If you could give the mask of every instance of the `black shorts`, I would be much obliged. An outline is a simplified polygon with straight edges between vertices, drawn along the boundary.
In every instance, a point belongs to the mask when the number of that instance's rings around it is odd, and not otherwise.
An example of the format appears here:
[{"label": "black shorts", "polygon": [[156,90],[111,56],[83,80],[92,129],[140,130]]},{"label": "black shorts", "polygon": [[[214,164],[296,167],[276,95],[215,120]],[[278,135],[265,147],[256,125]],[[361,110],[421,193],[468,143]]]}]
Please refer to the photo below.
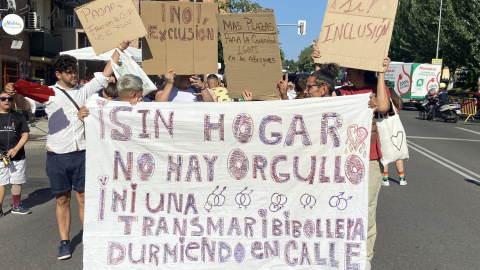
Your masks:
[{"label": "black shorts", "polygon": [[74,190],[81,192],[85,191],[85,150],[81,151],[77,151],[63,154],[58,154],[47,151],[46,172],[51,184],[51,192],[55,195],[72,191],[72,185]]}]

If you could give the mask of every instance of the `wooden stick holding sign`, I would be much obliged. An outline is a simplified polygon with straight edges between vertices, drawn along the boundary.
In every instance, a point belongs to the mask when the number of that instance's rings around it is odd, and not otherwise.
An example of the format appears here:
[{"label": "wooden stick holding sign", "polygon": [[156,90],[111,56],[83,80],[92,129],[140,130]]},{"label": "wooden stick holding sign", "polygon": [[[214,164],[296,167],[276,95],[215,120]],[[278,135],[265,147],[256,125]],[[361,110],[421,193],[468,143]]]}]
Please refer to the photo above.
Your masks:
[{"label": "wooden stick holding sign", "polygon": [[97,0],[76,8],[75,11],[89,39],[96,54],[98,55],[114,48],[124,40],[132,40],[146,35],[147,33],[136,8],[131,0]]},{"label": "wooden stick holding sign", "polygon": [[333,62],[337,63],[341,66],[366,70],[379,71],[383,71],[383,60],[388,54],[398,2],[398,0],[329,0],[320,35],[317,45],[322,54],[321,58],[315,60],[316,63],[322,63]]}]

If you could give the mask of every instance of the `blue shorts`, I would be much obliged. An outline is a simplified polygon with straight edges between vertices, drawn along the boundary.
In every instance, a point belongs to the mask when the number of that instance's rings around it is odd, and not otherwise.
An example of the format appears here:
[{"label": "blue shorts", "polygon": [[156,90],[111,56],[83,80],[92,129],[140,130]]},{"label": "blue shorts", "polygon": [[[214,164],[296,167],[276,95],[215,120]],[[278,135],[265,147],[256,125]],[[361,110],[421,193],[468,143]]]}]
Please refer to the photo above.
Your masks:
[{"label": "blue shorts", "polygon": [[50,181],[52,194],[59,194],[69,192],[73,189],[82,193],[85,189],[85,150],[82,151],[78,151],[62,154],[58,154],[51,152],[47,152],[46,169],[46,173]]}]

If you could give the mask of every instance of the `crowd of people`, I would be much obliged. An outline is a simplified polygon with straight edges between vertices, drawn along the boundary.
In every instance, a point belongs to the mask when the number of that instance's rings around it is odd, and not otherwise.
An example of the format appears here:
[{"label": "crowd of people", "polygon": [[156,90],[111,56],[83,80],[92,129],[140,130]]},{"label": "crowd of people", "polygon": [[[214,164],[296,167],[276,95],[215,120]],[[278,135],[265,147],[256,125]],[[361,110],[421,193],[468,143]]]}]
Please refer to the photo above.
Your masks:
[{"label": "crowd of people", "polygon": [[[129,102],[133,104],[140,102],[215,102],[252,101],[254,93],[247,90],[243,91],[241,99],[231,99],[228,94],[226,82],[214,74],[209,75],[204,82],[198,75],[177,75],[173,69],[163,75],[159,75],[160,80],[156,81],[158,89],[144,98],[141,78],[132,74],[126,75],[117,81],[111,65],[107,63],[103,72],[97,72],[86,84],[79,84],[77,59],[68,55],[54,57],[52,64],[58,82],[51,87],[56,94],[43,104],[22,96],[16,92],[13,84],[7,84],[4,91],[0,92],[0,119],[4,124],[0,126],[0,146],[3,154],[10,163],[0,161],[0,209],[5,192],[5,186],[10,184],[14,201],[13,213],[25,214],[31,211],[27,208],[23,207],[20,202],[21,185],[26,182],[25,171],[25,152],[23,147],[28,139],[28,128],[22,115],[12,110],[10,105],[14,99],[19,108],[33,112],[39,107],[43,107],[49,117],[49,132],[46,144],[47,161],[46,170],[51,186],[51,191],[56,197],[56,219],[60,236],[58,259],[67,259],[71,257],[69,234],[71,213],[70,204],[73,188],[79,207],[79,218],[83,225],[84,214],[85,162],[86,145],[82,120],[90,114],[85,106],[87,99],[93,95],[98,95],[106,99]],[[384,114],[391,111],[390,100],[393,94],[388,89],[385,83],[385,73],[391,60],[387,56],[383,63],[383,72],[377,72],[348,68],[346,71],[348,83],[340,87],[336,85],[340,68],[336,63],[316,64],[314,72],[308,76],[298,76],[290,83],[287,74],[277,84],[280,99],[285,100],[324,97],[331,97],[371,93],[371,97],[368,106],[378,114]],[[379,162],[382,155],[374,120],[373,122],[370,149],[368,200],[367,269],[370,269],[376,235],[376,211],[378,196],[381,185],[388,185],[388,169]],[[397,164],[402,186],[406,184],[402,164]],[[129,46],[129,41],[124,41],[117,47],[121,52]],[[320,51],[316,47],[311,55],[313,59],[322,57]],[[114,51],[111,61],[117,63],[119,58],[118,52]],[[0,210],[0,216],[4,213]]]}]

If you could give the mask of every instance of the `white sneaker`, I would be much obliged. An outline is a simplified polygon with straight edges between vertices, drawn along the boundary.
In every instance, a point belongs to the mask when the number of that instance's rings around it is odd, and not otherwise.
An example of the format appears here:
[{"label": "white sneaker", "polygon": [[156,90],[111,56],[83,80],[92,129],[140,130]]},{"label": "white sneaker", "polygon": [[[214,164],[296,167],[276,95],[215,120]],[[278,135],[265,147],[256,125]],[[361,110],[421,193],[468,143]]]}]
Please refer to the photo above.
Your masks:
[{"label": "white sneaker", "polygon": [[368,259],[366,262],[366,265],[365,270],[371,270],[371,263]]},{"label": "white sneaker", "polygon": [[382,185],[385,186],[389,186],[389,180],[383,180],[382,178]]},{"label": "white sneaker", "polygon": [[407,181],[404,179],[400,179],[399,184],[400,185],[402,186],[407,185]]}]

